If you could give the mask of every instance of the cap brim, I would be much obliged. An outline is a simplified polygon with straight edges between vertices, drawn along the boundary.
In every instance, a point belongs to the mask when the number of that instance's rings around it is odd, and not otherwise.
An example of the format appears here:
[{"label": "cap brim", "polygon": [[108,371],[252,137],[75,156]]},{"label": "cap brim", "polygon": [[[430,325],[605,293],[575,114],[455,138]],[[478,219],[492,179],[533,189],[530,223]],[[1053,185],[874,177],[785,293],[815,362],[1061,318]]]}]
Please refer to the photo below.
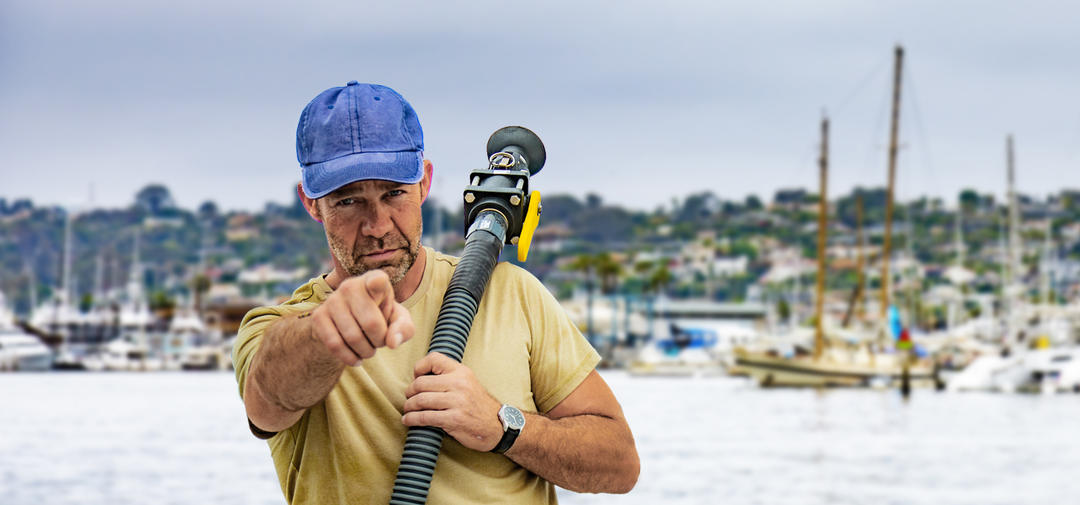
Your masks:
[{"label": "cap brim", "polygon": [[311,199],[320,198],[350,183],[365,180],[386,180],[406,184],[415,184],[423,178],[423,153],[419,151],[404,151],[381,153],[356,153],[319,163],[313,163],[302,167],[302,186],[305,194]]}]

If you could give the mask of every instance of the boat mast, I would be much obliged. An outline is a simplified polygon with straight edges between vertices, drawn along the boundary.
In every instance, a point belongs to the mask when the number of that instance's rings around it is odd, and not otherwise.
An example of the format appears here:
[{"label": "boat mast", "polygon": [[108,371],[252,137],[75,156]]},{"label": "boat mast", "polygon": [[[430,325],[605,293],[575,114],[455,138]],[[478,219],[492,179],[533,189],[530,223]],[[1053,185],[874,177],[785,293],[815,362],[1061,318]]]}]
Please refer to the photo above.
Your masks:
[{"label": "boat mast", "polygon": [[65,209],[65,220],[62,279],[61,294],[61,302],[66,309],[72,302],[72,294],[73,290],[72,285],[72,265],[73,261],[72,246],[72,209]]},{"label": "boat mast", "polygon": [[901,85],[901,76],[903,53],[903,48],[897,44],[895,51],[894,77],[888,165],[888,185],[886,198],[884,239],[882,257],[882,270],[880,316],[883,322],[887,320],[887,313],[890,296],[890,268],[892,217],[894,201],[894,192],[898,142],[899,112]]},{"label": "boat mast", "polygon": [[1017,333],[1014,324],[1014,314],[1017,303],[1017,294],[1023,290],[1017,287],[1020,281],[1022,264],[1021,259],[1022,255],[1019,231],[1019,210],[1018,199],[1015,187],[1015,163],[1013,138],[1011,134],[1006,138],[1008,218],[1007,240],[1006,277],[1003,289],[1003,298],[1005,302],[1007,322],[1006,329],[1008,338],[1015,338]]},{"label": "boat mast", "polygon": [[1052,225],[1052,220],[1048,218],[1045,226],[1043,252],[1043,260],[1040,269],[1040,294],[1044,305],[1048,306],[1052,304],[1055,298],[1052,291],[1052,282],[1050,272],[1051,264],[1053,261],[1053,255],[1052,234],[1053,230]]},{"label": "boat mast", "polygon": [[817,249],[817,277],[815,299],[815,335],[813,355],[814,359],[820,359],[824,349],[823,309],[826,267],[825,254],[827,231],[827,214],[828,210],[827,189],[828,147],[828,137],[829,119],[824,117],[821,124],[822,141],[819,161],[820,173],[820,180]]},{"label": "boat mast", "polygon": [[855,312],[857,320],[862,321],[865,316],[865,303],[863,303],[866,282],[865,269],[863,225],[864,211],[863,195],[860,190],[856,196],[857,256],[856,270],[857,276],[857,295],[855,300],[856,308]]},{"label": "boat mast", "polygon": [[1018,281],[1021,265],[1021,248],[1019,232],[1019,209],[1018,198],[1015,188],[1015,163],[1013,138],[1010,134],[1007,138],[1008,202],[1009,207],[1008,222],[1009,281],[1010,285]]},{"label": "boat mast", "polygon": [[863,218],[863,200],[861,190],[857,188],[856,193],[856,262],[855,272],[857,280],[842,323],[842,328],[848,328],[853,317],[861,321],[865,319],[865,304],[863,300],[865,293],[865,269],[864,247],[862,226]]},{"label": "boat mast", "polygon": [[30,310],[28,319],[33,316],[35,311],[39,310],[37,294],[37,289],[38,289],[36,277],[29,261],[24,258],[24,268],[29,290],[30,304]]},{"label": "boat mast", "polygon": [[134,240],[131,264],[129,271],[129,276],[127,292],[130,302],[134,308],[138,308],[144,300],[142,279],[143,275],[140,257],[140,230],[136,226],[134,234]]},{"label": "boat mast", "polygon": [[[957,208],[956,218],[954,221],[954,248],[956,255],[956,274],[962,281],[966,272],[965,267],[966,260],[965,255],[965,246],[963,240],[963,216],[964,210],[961,202]],[[964,288],[968,282],[959,282],[959,296],[950,303],[946,325],[950,330],[955,327],[959,319],[964,299]]]},{"label": "boat mast", "polygon": [[964,268],[966,262],[965,251],[965,246],[963,240],[963,209],[962,205],[958,207],[956,219],[954,221],[954,249],[956,253],[956,266],[961,269]]}]

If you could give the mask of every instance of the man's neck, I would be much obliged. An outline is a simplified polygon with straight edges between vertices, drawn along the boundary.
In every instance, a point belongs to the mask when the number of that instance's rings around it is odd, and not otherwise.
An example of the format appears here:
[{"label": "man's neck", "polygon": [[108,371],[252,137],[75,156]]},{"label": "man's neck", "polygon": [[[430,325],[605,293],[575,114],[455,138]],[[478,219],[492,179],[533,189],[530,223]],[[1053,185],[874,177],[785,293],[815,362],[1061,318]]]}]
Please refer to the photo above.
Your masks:
[{"label": "man's neck", "polygon": [[[417,289],[422,281],[426,266],[426,249],[421,246],[416,259],[402,280],[398,283],[393,285],[395,296],[395,300],[400,303],[408,299]],[[332,289],[336,290],[344,280],[350,276],[335,262],[335,267],[325,278],[327,283]]]}]

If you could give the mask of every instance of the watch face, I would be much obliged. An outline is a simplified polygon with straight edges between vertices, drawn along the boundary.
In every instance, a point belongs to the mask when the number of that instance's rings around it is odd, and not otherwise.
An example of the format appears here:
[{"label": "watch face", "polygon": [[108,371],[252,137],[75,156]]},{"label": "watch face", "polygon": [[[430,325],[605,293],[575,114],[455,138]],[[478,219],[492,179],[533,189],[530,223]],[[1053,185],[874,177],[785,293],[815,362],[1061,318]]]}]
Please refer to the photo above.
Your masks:
[{"label": "watch face", "polygon": [[505,404],[500,410],[500,415],[509,429],[520,430],[522,429],[525,423],[525,418],[519,409]]}]

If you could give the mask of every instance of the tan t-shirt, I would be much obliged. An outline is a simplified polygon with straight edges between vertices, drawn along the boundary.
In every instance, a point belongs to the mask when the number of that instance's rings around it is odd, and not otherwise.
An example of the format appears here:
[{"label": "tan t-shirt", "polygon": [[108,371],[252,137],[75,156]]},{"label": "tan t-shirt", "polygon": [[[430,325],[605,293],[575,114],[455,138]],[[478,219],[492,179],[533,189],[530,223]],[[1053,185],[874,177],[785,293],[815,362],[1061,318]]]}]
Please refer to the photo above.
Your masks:
[{"label": "tan t-shirt", "polygon": [[[409,310],[416,328],[415,337],[397,349],[382,348],[359,367],[346,367],[338,383],[323,401],[310,408],[295,425],[271,438],[268,442],[285,497],[292,504],[388,504],[407,429],[402,423],[404,393],[413,378],[413,365],[426,354],[442,299],[458,259],[427,249],[424,276],[417,290],[403,305]],[[495,268],[474,321],[463,361],[496,399],[527,411],[545,413],[566,398],[595,367],[600,358],[552,296],[535,277],[518,267],[502,262]],[[486,503],[540,504],[557,503],[554,486],[502,455],[474,451],[446,436],[427,499],[430,505]],[[311,310],[324,301],[332,291],[321,275],[297,289],[290,300],[279,306],[255,308],[246,315],[234,347],[234,362],[241,395],[249,365],[268,325],[285,315]]]}]

